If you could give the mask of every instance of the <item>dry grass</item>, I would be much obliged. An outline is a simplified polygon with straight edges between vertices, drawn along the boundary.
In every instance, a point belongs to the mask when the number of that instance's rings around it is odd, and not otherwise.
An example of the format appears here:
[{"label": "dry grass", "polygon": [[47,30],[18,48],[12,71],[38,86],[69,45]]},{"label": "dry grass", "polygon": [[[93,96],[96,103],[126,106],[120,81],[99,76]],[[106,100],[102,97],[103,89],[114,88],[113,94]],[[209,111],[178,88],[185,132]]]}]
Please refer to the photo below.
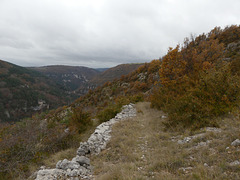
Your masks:
[{"label": "dry grass", "polygon": [[44,160],[43,163],[46,167],[54,168],[56,167],[56,163],[60,160],[66,159],[70,159],[70,160],[74,157],[76,156],[76,150],[75,148],[71,148],[71,149],[64,150],[57,153],[51,156],[47,159]]},{"label": "dry grass", "polygon": [[[89,129],[83,133],[75,136],[76,139],[75,142],[79,142],[71,148],[57,152],[58,153],[53,154],[47,158],[41,161],[41,165],[46,167],[49,168],[55,168],[58,161],[61,160],[66,159],[71,160],[74,156],[75,158],[77,151],[78,146],[79,148],[80,142],[88,141],[87,140],[94,131],[96,127],[99,124],[95,120],[93,126],[89,127]],[[30,174],[32,174],[35,172],[39,170],[40,166],[39,164],[34,164],[32,163],[30,167]],[[20,178],[16,177],[15,180],[22,180],[22,178]]]},{"label": "dry grass", "polygon": [[[115,179],[202,179],[240,179],[240,166],[230,166],[229,163],[239,159],[240,155],[240,147],[231,147],[231,142],[240,136],[240,122],[239,118],[228,117],[222,118],[221,127],[222,132],[208,132],[201,130],[197,132],[164,130],[162,123],[166,120],[162,118],[163,113],[150,108],[149,102],[136,104],[138,113],[136,118],[118,123],[113,127],[112,138],[106,149],[99,155],[91,158],[94,169],[95,178],[100,180]],[[204,134],[185,144],[178,144],[177,140],[181,140],[185,137],[190,136],[196,134]],[[202,142],[208,142],[208,145],[197,146]]]}]

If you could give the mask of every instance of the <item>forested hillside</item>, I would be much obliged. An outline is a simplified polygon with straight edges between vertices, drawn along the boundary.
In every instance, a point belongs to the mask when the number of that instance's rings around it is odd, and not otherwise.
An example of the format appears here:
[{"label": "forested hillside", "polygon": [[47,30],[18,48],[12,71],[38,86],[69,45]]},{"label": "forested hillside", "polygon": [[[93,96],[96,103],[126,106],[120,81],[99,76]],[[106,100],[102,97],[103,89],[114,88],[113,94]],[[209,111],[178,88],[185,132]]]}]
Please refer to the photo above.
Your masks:
[{"label": "forested hillside", "polygon": [[137,69],[141,64],[122,64],[115,67],[102,69],[100,67],[100,72],[99,70],[86,67],[78,66],[65,66],[59,65],[53,66],[35,67],[29,68],[31,69],[39,72],[45,75],[62,86],[66,89],[66,93],[70,96],[72,101],[73,101],[81,96],[86,94],[89,90],[92,90],[99,86],[103,85],[105,82],[112,81],[115,79],[119,78],[123,75],[126,75],[133,71]]},{"label": "forested hillside", "polygon": [[26,68],[22,67],[0,60],[0,115],[0,122],[18,121],[23,118],[27,117],[31,117],[32,114],[41,111],[55,108],[67,103],[67,97],[66,99],[65,89],[61,86],[52,81],[40,73]]},{"label": "forested hillside", "polygon": [[[41,112],[59,107],[65,104],[69,104],[77,98],[87,93],[89,90],[94,89],[98,86],[109,80],[112,80],[119,77],[124,74],[127,74],[137,68],[137,66],[127,65],[119,65],[121,70],[119,72],[119,68],[110,68],[110,70],[108,78],[101,78],[102,73],[92,68],[72,66],[50,66],[26,68],[15,65],[4,61],[0,61],[0,99],[1,97],[0,106],[0,122],[15,122],[27,117],[30,117],[37,112]],[[94,78],[96,79],[99,75],[100,77],[98,83],[90,81]]]},{"label": "forested hillside", "polygon": [[[121,110],[121,106],[130,102],[147,101],[151,101],[151,106],[162,110],[169,116],[162,124],[166,131],[182,129],[187,129],[192,131],[207,126],[220,126],[219,117],[239,112],[240,83],[240,26],[233,25],[223,29],[216,27],[207,34],[202,34],[196,37],[186,38],[182,45],[178,45],[174,48],[170,48],[167,54],[161,58],[145,64],[141,66],[135,71],[112,82],[108,82],[94,90],[90,90],[87,94],[79,98],[69,106],[62,107],[49,113],[36,116],[29,120],[25,120],[13,126],[6,125],[0,130],[1,146],[1,156],[0,161],[2,177],[7,177],[18,176],[23,178],[29,175],[30,167],[34,164],[40,164],[45,159],[56,152],[78,146],[83,134],[100,123],[108,120],[113,117]],[[13,163],[13,159],[16,161],[19,163]]]},{"label": "forested hillside", "polygon": [[57,66],[52,66],[36,67],[30,68],[32,69],[42,73],[51,79],[65,87],[65,88],[70,94],[73,90],[74,91],[80,87],[86,88],[87,90],[88,83],[90,80],[99,74],[100,74],[100,72],[94,69],[85,67],[77,66],[67,66],[55,65]]}]

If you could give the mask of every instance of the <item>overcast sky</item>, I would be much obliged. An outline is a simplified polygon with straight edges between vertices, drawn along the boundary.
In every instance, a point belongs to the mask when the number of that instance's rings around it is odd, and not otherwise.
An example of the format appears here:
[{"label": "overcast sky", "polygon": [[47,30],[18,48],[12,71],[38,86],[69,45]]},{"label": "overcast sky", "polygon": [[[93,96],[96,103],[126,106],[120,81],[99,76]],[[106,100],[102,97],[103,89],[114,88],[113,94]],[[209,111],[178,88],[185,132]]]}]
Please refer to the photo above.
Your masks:
[{"label": "overcast sky", "polygon": [[240,23],[240,0],[0,0],[0,59],[23,66],[38,66],[59,64],[84,66],[93,67],[109,67],[124,63],[148,62],[164,55],[167,51],[169,46],[176,46],[177,43],[182,43],[185,37],[189,37],[191,33],[195,35],[208,32],[216,26],[220,26],[223,28],[228,25]]}]

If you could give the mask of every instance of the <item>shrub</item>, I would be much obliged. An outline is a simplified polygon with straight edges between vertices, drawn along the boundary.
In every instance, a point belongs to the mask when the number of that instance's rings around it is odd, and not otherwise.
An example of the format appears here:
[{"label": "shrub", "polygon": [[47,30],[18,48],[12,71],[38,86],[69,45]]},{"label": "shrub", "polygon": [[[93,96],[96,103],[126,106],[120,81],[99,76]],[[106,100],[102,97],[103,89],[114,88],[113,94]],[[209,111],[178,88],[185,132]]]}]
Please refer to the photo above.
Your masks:
[{"label": "shrub", "polygon": [[210,122],[208,118],[210,114],[209,111],[207,104],[206,104],[200,99],[193,94],[191,93],[187,93],[187,94],[183,96],[178,99],[172,99],[172,102],[166,105],[164,110],[169,113],[169,120],[168,125],[174,126],[181,125],[184,127],[200,128],[201,127],[210,125],[214,126],[218,125],[214,122]]},{"label": "shrub", "polygon": [[126,96],[119,96],[115,99],[115,103],[119,105],[117,106],[121,106],[129,104],[131,102],[129,98]]},{"label": "shrub", "polygon": [[201,73],[199,81],[192,86],[189,85],[189,88],[183,94],[177,91],[178,87],[170,89],[165,87],[160,87],[154,91],[151,100],[152,106],[157,108],[162,109],[168,113],[169,117],[169,124],[172,125],[181,124],[186,127],[198,128],[210,125],[217,126],[217,123],[211,121],[212,117],[220,116],[226,114],[231,111],[238,106],[239,101],[240,89],[239,80],[240,80],[238,76],[233,76],[228,65],[221,65],[221,67],[217,69],[215,68]]},{"label": "shrub", "polygon": [[121,110],[121,106],[117,105],[111,105],[109,106],[105,109],[101,111],[97,114],[97,118],[98,118],[100,123],[105,122],[111,119],[112,118],[114,118],[118,112],[119,113]]},{"label": "shrub", "polygon": [[118,96],[115,100],[115,102],[118,107],[123,107],[121,106],[126,105],[132,103],[142,102],[144,99],[144,95],[141,93],[137,93],[139,94],[124,96]]},{"label": "shrub", "polygon": [[83,132],[87,129],[87,127],[92,125],[92,121],[90,115],[90,113],[86,112],[83,111],[81,107],[77,107],[73,109],[73,112],[71,118],[70,116],[69,124],[70,130],[77,131],[79,134]]},{"label": "shrub", "polygon": [[237,74],[239,77],[240,73],[240,55],[234,59],[231,63],[231,70],[233,74]]},{"label": "shrub", "polygon": [[[182,48],[178,46],[174,49],[170,48],[166,56],[164,56],[161,60],[159,72],[160,82],[159,80],[160,85],[152,91],[151,101],[151,105],[168,113],[170,125],[182,124],[184,126],[190,126],[194,128],[210,125],[217,125],[216,122],[212,122],[213,117],[224,115],[234,110],[235,107],[238,107],[240,91],[239,78],[239,57],[236,52],[234,55],[230,55],[232,49],[237,50],[238,46],[236,42],[230,46],[223,41],[225,38],[218,39],[224,31],[218,28],[214,28],[208,35],[204,34],[198,36],[190,41],[187,38]],[[236,41],[236,39],[226,42],[229,43],[233,43],[230,41]],[[233,30],[240,27],[232,27]]]},{"label": "shrub", "polygon": [[138,91],[142,91],[143,92],[149,89],[147,83],[137,81],[136,83],[135,81],[134,88],[135,89]]},{"label": "shrub", "polygon": [[144,95],[141,93],[139,93],[135,95],[129,97],[131,103],[135,103],[144,101]]}]

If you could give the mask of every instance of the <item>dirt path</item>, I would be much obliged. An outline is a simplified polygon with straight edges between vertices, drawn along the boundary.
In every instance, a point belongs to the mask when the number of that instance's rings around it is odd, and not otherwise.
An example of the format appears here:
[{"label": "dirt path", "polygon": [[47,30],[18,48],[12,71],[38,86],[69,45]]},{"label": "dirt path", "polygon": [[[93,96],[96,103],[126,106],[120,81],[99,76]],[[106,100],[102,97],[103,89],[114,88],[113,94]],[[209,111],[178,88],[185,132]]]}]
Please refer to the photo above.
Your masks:
[{"label": "dirt path", "polygon": [[192,137],[192,132],[184,132],[164,131],[164,127],[162,123],[166,118],[164,113],[151,108],[149,103],[144,102],[136,104],[137,112],[137,117],[117,123],[113,128],[112,134],[112,138],[107,146],[107,149],[103,151],[98,155],[91,158],[91,163],[94,167],[94,176],[96,180],[129,179],[129,180],[136,179],[195,179],[236,179],[240,178],[240,166],[230,166],[228,162],[235,161],[240,155],[240,149],[230,147],[231,152],[226,151],[226,147],[232,142],[233,136],[240,133],[239,128],[232,129],[240,125],[234,121],[227,120],[228,124],[223,125],[224,132],[202,130],[194,133],[198,134],[196,138],[181,144],[177,142],[182,140],[187,136]]},{"label": "dirt path", "polygon": [[112,139],[108,145],[106,150],[102,152],[99,156],[94,157],[92,163],[95,168],[95,178],[98,179],[136,179],[141,178],[146,179],[155,177],[155,171],[149,171],[149,169],[152,164],[152,158],[154,147],[156,142],[153,140],[153,136],[158,137],[160,133],[159,128],[161,125],[161,118],[163,113],[156,110],[150,108],[150,103],[140,103],[136,105],[138,113],[136,117],[132,119],[121,122],[115,125],[113,132]]}]

